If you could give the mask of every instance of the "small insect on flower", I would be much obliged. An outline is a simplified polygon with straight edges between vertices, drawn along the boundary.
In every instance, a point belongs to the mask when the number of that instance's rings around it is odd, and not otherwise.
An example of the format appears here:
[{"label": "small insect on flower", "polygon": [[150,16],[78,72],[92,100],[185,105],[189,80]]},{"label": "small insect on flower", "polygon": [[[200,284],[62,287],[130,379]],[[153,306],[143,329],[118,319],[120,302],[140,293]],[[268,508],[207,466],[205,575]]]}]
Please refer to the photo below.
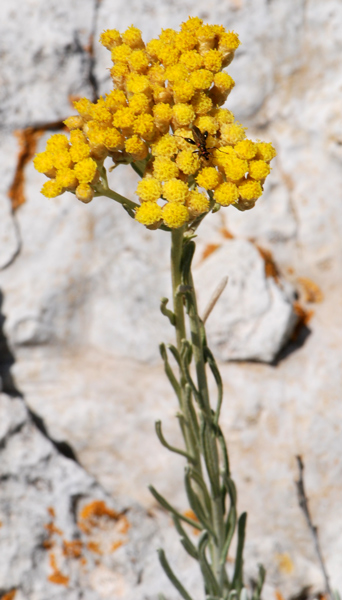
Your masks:
[{"label": "small insect on flower", "polygon": [[[224,154],[228,154],[223,151],[215,147],[207,148],[206,144],[209,133],[206,131],[202,133],[200,129],[196,125],[192,125],[192,131],[194,140],[190,138],[184,137],[183,139],[190,144],[196,146],[197,150],[192,151],[200,156],[198,157],[205,159],[207,162],[210,158],[210,152],[213,150],[218,150]],[[181,137],[180,135],[176,137]]]},{"label": "small insect on flower", "polygon": [[208,133],[206,130],[203,134],[197,126],[193,125],[192,129],[194,140],[190,138],[184,138],[186,142],[190,143],[191,145],[195,145],[198,149],[193,152],[198,153],[200,157],[206,159],[204,160],[209,160],[210,154],[210,149],[206,147],[206,142],[208,137]]}]

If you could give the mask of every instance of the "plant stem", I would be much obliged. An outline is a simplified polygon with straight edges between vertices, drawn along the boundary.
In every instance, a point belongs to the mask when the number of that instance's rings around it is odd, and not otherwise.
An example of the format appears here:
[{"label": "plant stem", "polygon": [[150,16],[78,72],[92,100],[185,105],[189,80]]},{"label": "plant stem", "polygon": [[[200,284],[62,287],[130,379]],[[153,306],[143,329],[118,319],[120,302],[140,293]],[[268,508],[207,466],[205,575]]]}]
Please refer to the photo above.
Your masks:
[{"label": "plant stem", "polygon": [[114,191],[107,187],[108,188],[97,186],[97,191],[96,195],[103,196],[105,196],[114,200],[118,202],[124,206],[126,206],[132,209],[133,210],[139,207],[139,205]]},{"label": "plant stem", "polygon": [[[173,307],[175,318],[176,342],[179,355],[181,354],[183,346],[183,342],[186,338],[186,332],[184,312],[183,297],[179,292],[179,287],[182,283],[181,263],[183,246],[184,227],[179,228],[172,230],[171,253],[171,268],[173,299]],[[201,474],[201,462],[198,441],[194,432],[196,425],[193,421],[194,410],[191,397],[187,389],[187,384],[185,375],[181,366],[179,368],[181,389],[180,402],[180,407],[185,420],[185,424],[180,423],[185,442],[187,451],[193,458],[193,466],[196,471]]]},{"label": "plant stem", "polygon": [[213,528],[216,535],[216,544],[212,544],[211,549],[214,572],[221,586],[223,582],[223,568],[220,564],[220,558],[224,542],[224,523],[221,496],[220,487],[220,471],[219,458],[216,438],[211,430],[212,422],[212,415],[209,396],[203,349],[202,336],[202,327],[198,313],[196,295],[192,275],[190,270],[189,277],[189,281],[191,288],[192,300],[189,314],[191,335],[196,372],[197,376],[198,388],[203,400],[205,415],[201,418],[205,418],[208,422],[209,427],[207,452],[209,461],[211,473],[208,472],[209,478],[211,482],[211,495],[213,522]]}]

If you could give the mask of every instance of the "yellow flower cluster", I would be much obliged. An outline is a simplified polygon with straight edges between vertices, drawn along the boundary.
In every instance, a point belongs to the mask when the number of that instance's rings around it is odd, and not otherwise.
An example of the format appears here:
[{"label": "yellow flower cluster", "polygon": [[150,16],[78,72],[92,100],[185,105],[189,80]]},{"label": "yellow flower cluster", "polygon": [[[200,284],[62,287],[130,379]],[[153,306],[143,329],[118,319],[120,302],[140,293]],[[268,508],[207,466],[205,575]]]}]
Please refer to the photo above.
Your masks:
[{"label": "yellow flower cluster", "polygon": [[48,141],[46,151],[35,156],[34,163],[37,170],[50,178],[41,191],[46,197],[54,197],[66,191],[73,191],[82,202],[90,202],[95,192],[101,193],[101,177],[104,159],[110,156],[115,164],[143,162],[143,177],[136,190],[140,203],[135,212],[135,219],[148,227],[155,228],[162,224],[172,228],[178,228],[212,209],[215,203],[224,206],[232,205],[241,210],[251,209],[262,193],[265,180],[270,171],[269,163],[276,154],[271,144],[246,139],[245,129],[228,109],[221,108],[235,84],[232,78],[222,70],[230,64],[239,45],[238,35],[218,25],[206,25],[195,16],[182,23],[180,32],[169,29],[163,30],[157,39],[153,39],[145,45],[140,30],[131,25],[123,34],[116,30],[105,30],[99,40],[110,51],[113,65],[110,71],[114,88],[110,93],[93,103],[84,98],[73,103],[78,115],[67,118],[65,124],[70,131],[70,139],[64,135],[53,135]]}]

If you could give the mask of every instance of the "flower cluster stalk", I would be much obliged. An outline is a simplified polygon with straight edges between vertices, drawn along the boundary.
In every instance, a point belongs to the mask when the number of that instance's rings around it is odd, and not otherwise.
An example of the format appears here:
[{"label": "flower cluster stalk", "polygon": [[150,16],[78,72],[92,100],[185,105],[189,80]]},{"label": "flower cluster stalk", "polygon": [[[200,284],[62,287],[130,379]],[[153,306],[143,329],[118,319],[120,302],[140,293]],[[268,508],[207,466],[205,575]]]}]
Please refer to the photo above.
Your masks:
[{"label": "flower cluster stalk", "polygon": [[[167,299],[162,299],[162,311],[169,319],[175,330],[176,346],[170,345],[169,350],[177,362],[177,376],[171,366],[165,346],[161,345],[161,354],[164,361],[165,371],[178,397],[180,410],[178,416],[185,446],[184,450],[170,446],[163,436],[160,421],[156,425],[156,432],[162,444],[172,451],[182,455],[186,460],[184,481],[187,496],[194,518],[183,515],[177,510],[150,485],[150,490],[159,503],[171,513],[183,547],[199,564],[202,573],[206,600],[225,600],[229,598],[246,596],[243,578],[243,553],[246,519],[246,512],[237,518],[237,500],[236,489],[230,473],[227,448],[219,423],[219,416],[223,393],[221,376],[213,356],[207,345],[204,325],[198,313],[196,295],[191,270],[195,246],[192,236],[182,227],[172,231],[171,266],[173,297],[173,312],[166,309]],[[171,569],[164,552],[160,549],[159,555],[161,566],[184,600],[193,600]],[[238,535],[234,571],[229,575],[226,568],[226,561],[235,531]],[[217,404],[215,410],[211,407],[208,388],[207,367],[211,371],[217,385]],[[193,525],[200,533],[197,547],[181,522]],[[259,580],[253,594],[253,600],[259,598],[265,574],[264,569],[259,567]]]}]

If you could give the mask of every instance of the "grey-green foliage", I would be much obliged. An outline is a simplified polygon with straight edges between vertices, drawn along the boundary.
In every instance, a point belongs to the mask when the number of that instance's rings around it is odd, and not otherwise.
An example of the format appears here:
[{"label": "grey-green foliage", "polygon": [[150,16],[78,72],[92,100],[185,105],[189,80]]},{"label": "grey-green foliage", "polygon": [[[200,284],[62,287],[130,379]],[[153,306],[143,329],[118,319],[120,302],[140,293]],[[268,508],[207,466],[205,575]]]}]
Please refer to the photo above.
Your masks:
[{"label": "grey-green foliage", "polygon": [[[161,300],[161,311],[175,328],[178,342],[176,347],[172,345],[167,348],[162,344],[160,348],[166,374],[178,399],[180,408],[178,417],[185,444],[185,448],[176,448],[165,439],[160,420],[156,424],[156,432],[162,445],[172,452],[182,455],[186,462],[185,466],[184,483],[189,505],[193,512],[194,518],[182,514],[150,485],[150,491],[159,503],[171,514],[183,548],[198,564],[202,575],[205,600],[260,600],[266,570],[260,565],[258,579],[252,591],[248,592],[244,585],[243,568],[243,555],[247,514],[243,513],[238,517],[236,488],[231,476],[227,447],[219,422],[220,413],[223,397],[223,386],[219,370],[213,355],[207,345],[204,325],[199,317],[191,272],[191,266],[195,245],[191,238],[178,237],[176,232],[173,236],[174,250],[172,256],[173,281],[178,281],[177,289],[174,288],[174,313],[166,308],[167,298]],[[160,562],[167,576],[184,600],[197,600],[184,587],[170,566],[164,551],[160,549],[158,553]],[[211,408],[207,383],[207,368],[211,373],[218,388],[215,408]],[[233,575],[229,577],[226,567],[226,562],[234,534],[237,538]],[[187,529],[188,524],[196,528],[200,534],[196,545]],[[184,309],[189,323],[190,339],[185,338]],[[170,365],[169,353],[176,362],[176,370]],[[160,593],[159,600],[166,600],[165,596]],[[182,244],[181,252],[177,245]],[[182,303],[178,302],[181,295]]]}]

